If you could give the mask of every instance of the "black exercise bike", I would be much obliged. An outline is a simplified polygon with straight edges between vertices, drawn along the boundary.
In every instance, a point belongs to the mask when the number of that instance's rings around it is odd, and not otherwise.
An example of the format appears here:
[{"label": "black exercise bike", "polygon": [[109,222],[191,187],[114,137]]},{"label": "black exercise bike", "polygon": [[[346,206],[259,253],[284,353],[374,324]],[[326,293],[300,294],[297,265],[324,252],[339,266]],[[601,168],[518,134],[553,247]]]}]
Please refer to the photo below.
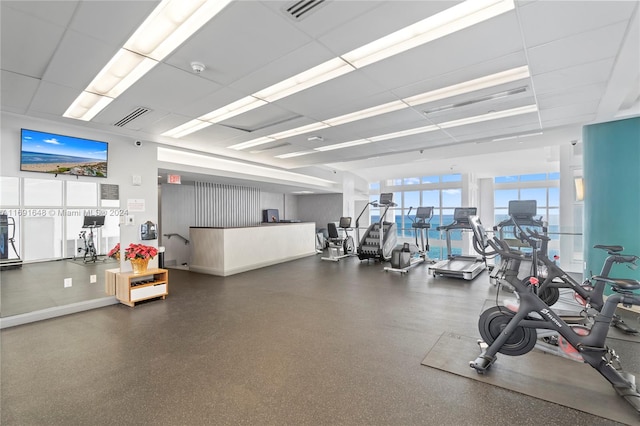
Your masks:
[{"label": "black exercise bike", "polygon": [[78,253],[82,253],[83,261],[85,263],[92,262],[96,262],[98,255],[95,247],[93,230],[90,228],[88,236],[86,231],[80,231],[79,237],[83,242],[83,247],[78,247]]},{"label": "black exercise bike", "polygon": [[[523,228],[518,222],[514,216],[511,221],[514,225],[514,237],[531,247],[531,275],[537,277],[540,282],[537,287],[537,294],[547,305],[552,306],[559,300],[559,288],[566,288],[574,291],[574,298],[586,311],[590,309],[600,312],[604,305],[604,293],[607,283],[601,279],[592,279],[579,283],[557,265],[555,261],[549,258],[547,254],[547,248],[550,238],[530,228]],[[608,278],[614,264],[625,264],[633,270],[637,267],[638,256],[622,254],[623,247],[615,245],[595,245],[594,248],[605,250],[608,254],[598,277]],[[614,315],[610,325],[628,334],[637,334],[639,331],[627,325],[618,315]],[[501,268],[505,267],[506,263],[502,263]],[[483,250],[477,246],[475,250]]]},{"label": "black exercise bike", "polygon": [[614,292],[606,301],[600,312],[595,316],[594,323],[589,331],[581,327],[575,330],[560,317],[543,301],[537,295],[538,278],[534,276],[521,280],[517,277],[522,261],[529,261],[530,257],[521,251],[511,249],[507,243],[496,238],[490,239],[477,216],[471,216],[469,219],[477,244],[487,252],[491,246],[507,263],[503,278],[514,288],[519,300],[519,306],[516,312],[506,307],[490,308],[481,314],[478,325],[483,341],[479,341],[482,352],[475,360],[470,362],[470,366],[482,375],[496,360],[497,352],[512,356],[522,355],[531,351],[537,344],[537,330],[553,330],[581,356],[583,361],[594,368],[611,383],[615,390],[640,414],[640,395],[635,383],[635,377],[621,369],[618,357],[614,350],[606,346],[606,339],[610,324],[619,303],[625,306],[640,305],[640,296],[632,292],[640,288],[640,282],[632,279],[619,279],[596,276],[592,280],[608,283]]}]

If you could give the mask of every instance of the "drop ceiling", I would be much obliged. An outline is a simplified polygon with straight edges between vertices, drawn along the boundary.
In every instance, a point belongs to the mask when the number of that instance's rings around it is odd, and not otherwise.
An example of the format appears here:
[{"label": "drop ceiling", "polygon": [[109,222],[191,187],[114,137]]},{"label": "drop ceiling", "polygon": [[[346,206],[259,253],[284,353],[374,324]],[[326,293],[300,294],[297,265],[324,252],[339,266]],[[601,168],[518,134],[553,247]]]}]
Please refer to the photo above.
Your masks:
[{"label": "drop ceiling", "polygon": [[[155,1],[1,1],[1,108],[5,112],[81,126],[239,162],[238,176],[242,175],[242,162],[303,174],[318,174],[347,171],[371,181],[413,174],[419,175],[468,170],[483,173],[506,173],[509,169],[537,171],[557,167],[557,146],[580,139],[582,125],[638,114],[640,93],[640,38],[638,1],[516,1],[514,10],[213,125],[179,139],[164,137],[162,133],[448,8],[460,3],[444,1],[359,1],[327,0],[301,20],[292,19],[284,9],[295,2],[242,0],[233,2],[89,122],[63,118],[62,114],[159,3]],[[530,77],[495,87],[483,89],[280,140],[246,150],[233,150],[229,146],[521,66],[528,66]],[[448,128],[335,150],[318,152],[314,148],[472,117],[535,104],[535,112]],[[150,110],[122,125],[114,124],[141,107]],[[313,154],[280,159],[277,155],[313,150]],[[195,60],[206,66],[198,75],[190,66]],[[522,157],[528,160],[514,168]],[[514,92],[501,98],[495,94]]]}]

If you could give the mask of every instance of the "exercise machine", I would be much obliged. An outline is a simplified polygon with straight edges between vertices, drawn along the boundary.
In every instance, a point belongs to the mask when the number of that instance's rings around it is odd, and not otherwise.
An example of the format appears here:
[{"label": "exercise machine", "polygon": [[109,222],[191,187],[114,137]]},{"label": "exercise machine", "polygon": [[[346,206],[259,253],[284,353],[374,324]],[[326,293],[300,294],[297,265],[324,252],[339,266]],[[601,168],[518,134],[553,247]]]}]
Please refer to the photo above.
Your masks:
[{"label": "exercise machine", "polygon": [[415,244],[416,250],[412,251],[409,243],[405,243],[401,246],[396,247],[392,252],[392,255],[390,260],[391,266],[383,268],[386,271],[398,272],[402,274],[406,273],[412,268],[428,260],[429,243],[428,231],[430,228],[430,223],[433,213],[433,207],[418,207],[416,211],[415,218],[411,219],[411,213],[412,207],[410,207],[407,217],[412,221],[412,228],[415,234]]},{"label": "exercise machine", "polygon": [[[364,260],[389,261],[393,250],[397,242],[397,226],[395,222],[385,222],[384,220],[390,208],[398,205],[393,202],[393,193],[381,193],[379,201],[369,202],[362,211],[356,220],[356,232],[358,243],[357,254],[360,260]],[[359,221],[361,217],[367,209],[369,205],[383,209],[378,222],[372,223],[367,229],[361,239],[359,232]]]},{"label": "exercise machine", "polygon": [[[552,306],[559,300],[559,288],[566,288],[574,291],[574,298],[585,311],[592,309],[599,312],[605,306],[604,293],[606,282],[603,278],[609,278],[613,264],[625,264],[632,269],[636,268],[639,257],[634,255],[627,255],[619,253],[624,249],[620,246],[595,245],[594,248],[607,251],[608,255],[598,276],[580,284],[564,271],[553,261],[546,256],[537,252],[536,245],[544,247],[550,238],[530,229],[521,230],[521,238],[529,244],[534,249],[533,253],[535,261],[533,271],[533,276],[537,277],[539,281],[537,294],[547,305]],[[631,327],[622,320],[619,315],[614,314],[610,325],[628,334],[637,334],[638,330]],[[540,267],[544,268],[540,274]]]},{"label": "exercise machine", "polygon": [[469,221],[469,216],[473,216],[477,214],[477,208],[473,207],[467,207],[465,208],[455,208],[453,222],[447,225],[439,226],[437,231],[445,231],[446,236],[447,254],[447,259],[438,262],[429,267],[429,271],[434,277],[440,275],[468,280],[472,280],[486,268],[486,257],[458,255],[453,255],[451,247],[451,232],[457,230],[472,230]]},{"label": "exercise machine", "polygon": [[88,231],[84,230],[80,232],[79,237],[83,243],[83,247],[78,247],[78,253],[82,253],[83,262],[86,263],[93,262],[95,263],[98,257],[94,239],[94,230],[99,228],[104,225],[105,216],[84,216],[84,220],[82,228],[87,228]]},{"label": "exercise machine", "polygon": [[489,239],[478,217],[474,216],[469,219],[477,242],[484,248],[491,246],[501,257],[509,259],[505,277],[518,296],[519,302],[517,309],[511,309],[505,306],[497,306],[487,309],[480,315],[478,326],[482,340],[478,341],[482,353],[468,365],[483,375],[497,359],[497,353],[513,356],[524,355],[537,346],[537,330],[548,330],[557,333],[560,346],[564,346],[583,362],[589,364],[611,383],[616,392],[626,400],[640,415],[640,398],[634,376],[622,370],[618,356],[612,348],[607,347],[606,339],[611,320],[618,305],[629,306],[640,305],[640,297],[632,291],[640,289],[640,281],[629,279],[619,279],[597,276],[592,279],[606,282],[614,292],[606,301],[602,309],[596,316],[591,329],[570,326],[536,295],[539,279],[534,276],[521,280],[518,276],[521,261],[528,259],[524,252],[509,248],[507,243],[496,238]]},{"label": "exercise machine", "polygon": [[[604,291],[607,285],[604,281],[594,279],[579,283],[567,273],[559,267],[554,259],[549,258],[547,249],[550,238],[538,232],[540,227],[524,218],[512,215],[509,221],[514,227],[512,235],[515,239],[520,242],[519,246],[530,248],[532,253],[525,253],[525,256],[530,256],[529,262],[521,262],[521,269],[525,269],[524,274],[534,276],[538,279],[537,294],[540,299],[550,306],[556,305],[560,297],[560,288],[565,288],[574,292],[574,298],[582,309],[582,314],[590,315],[589,310],[601,311],[604,304]],[[623,247],[619,246],[597,245],[593,248],[606,250],[608,255],[598,276],[608,278],[614,264],[626,264],[629,268],[636,269],[639,256],[622,254]],[[619,315],[614,315],[610,325],[628,334],[637,334],[638,330],[631,327],[622,320]],[[494,268],[491,274],[495,279],[511,288],[504,278],[504,274],[510,260],[504,258],[499,268]],[[507,243],[509,247],[513,248],[513,242],[501,239],[498,235],[498,239]],[[563,317],[570,317],[570,313],[562,312]],[[530,265],[528,271],[526,265]]]},{"label": "exercise machine", "polygon": [[[329,257],[322,257],[321,260],[335,261],[336,262],[347,257],[353,256],[355,249],[353,237],[348,234],[348,230],[352,230],[351,225],[352,217],[341,217],[337,228],[335,223],[328,223],[327,226],[329,247],[328,245]],[[339,227],[343,232],[344,234],[341,238],[338,229]]]},{"label": "exercise machine", "polygon": [[[5,269],[19,269],[22,265],[22,261],[15,247],[15,229],[16,231],[15,220],[12,216],[4,215],[0,215],[0,268]],[[9,258],[9,247],[10,245],[15,255],[15,258]]]},{"label": "exercise machine", "polygon": [[[537,200],[510,200],[508,206],[508,212],[509,218],[502,221],[493,228],[495,234],[499,239],[508,243],[510,248],[521,249],[525,247],[529,248],[528,244],[517,237],[518,233],[523,229],[533,229],[538,230],[546,236],[547,228],[541,217],[537,219],[534,217],[537,212]],[[500,268],[493,267],[489,275],[490,282],[495,285],[497,284],[497,275]],[[546,242],[544,246],[539,248],[540,254],[546,256],[547,254],[547,245]]]}]

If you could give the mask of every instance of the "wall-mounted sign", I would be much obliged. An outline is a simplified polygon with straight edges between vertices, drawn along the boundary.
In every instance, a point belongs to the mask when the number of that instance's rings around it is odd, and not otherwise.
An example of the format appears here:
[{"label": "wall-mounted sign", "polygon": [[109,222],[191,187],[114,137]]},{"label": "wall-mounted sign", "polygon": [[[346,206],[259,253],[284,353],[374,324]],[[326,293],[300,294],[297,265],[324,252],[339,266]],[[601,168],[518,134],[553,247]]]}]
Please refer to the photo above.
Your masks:
[{"label": "wall-mounted sign", "polygon": [[100,200],[119,200],[119,186],[114,184],[100,184]]},{"label": "wall-mounted sign", "polygon": [[144,212],[145,210],[145,199],[128,199],[127,202],[127,210],[130,212]]},{"label": "wall-mounted sign", "polygon": [[167,177],[167,182],[171,184],[181,184],[181,176],[179,175],[175,175],[169,174]]}]

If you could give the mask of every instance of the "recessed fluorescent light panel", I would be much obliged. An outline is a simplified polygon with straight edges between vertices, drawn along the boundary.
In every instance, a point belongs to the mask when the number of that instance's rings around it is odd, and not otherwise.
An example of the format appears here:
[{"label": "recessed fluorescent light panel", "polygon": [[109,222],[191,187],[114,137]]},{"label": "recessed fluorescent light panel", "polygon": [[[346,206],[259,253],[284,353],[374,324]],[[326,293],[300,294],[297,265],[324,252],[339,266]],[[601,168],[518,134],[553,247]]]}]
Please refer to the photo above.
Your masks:
[{"label": "recessed fluorescent light panel", "polygon": [[277,139],[275,139],[271,137],[264,137],[260,138],[241,143],[236,144],[228,147],[229,148],[238,150],[242,150],[248,148],[272,142],[273,142]]},{"label": "recessed fluorescent light panel", "polygon": [[162,136],[177,137],[175,138],[181,137],[185,135],[207,127],[213,124],[196,119],[194,119],[182,125],[172,129],[166,132],[162,133]]},{"label": "recessed fluorescent light panel", "polygon": [[298,151],[300,152],[295,152],[278,155],[274,156],[277,158],[283,159],[290,158],[307,155],[317,153],[317,151]]},{"label": "recessed fluorescent light panel", "polygon": [[354,50],[341,56],[357,68],[361,68],[365,66],[461,30],[514,9],[514,0],[468,0],[441,12]]},{"label": "recessed fluorescent light panel", "polygon": [[533,133],[524,134],[509,136],[497,138],[492,139],[492,142],[501,141],[507,140],[518,139],[535,136],[544,134],[542,133],[544,132],[537,132]]},{"label": "recessed fluorescent light panel", "polygon": [[[410,26],[404,28],[345,54],[330,60],[255,93],[250,96],[269,102],[273,102],[363,67],[476,24],[514,9],[514,0],[467,0]],[[261,106],[253,103],[249,109],[229,111],[225,119]]]},{"label": "recessed fluorescent light panel", "polygon": [[87,121],[92,119],[114,99],[120,95],[187,39],[224,8],[232,0],[196,0],[192,1],[176,0],[163,0],[140,26],[124,45],[99,73],[62,116]]},{"label": "recessed fluorescent light panel", "polygon": [[364,144],[371,143],[372,141],[368,139],[359,139],[361,140],[356,140],[337,144],[322,146],[324,147],[313,148],[317,151],[327,151],[344,148],[351,147]]},{"label": "recessed fluorescent light panel", "polygon": [[[331,126],[336,126],[406,108],[412,106],[478,90],[527,78],[530,74],[527,66],[523,66],[493,74],[476,79],[435,90],[396,101],[394,101],[362,110],[325,120],[321,122],[303,126],[268,136],[272,138],[280,139],[310,132]],[[233,145],[226,148],[240,150],[255,146],[261,143],[267,143],[272,140],[261,138],[262,142],[257,143],[258,139],[240,144]]]},{"label": "recessed fluorescent light panel", "polygon": [[326,151],[345,148],[359,145],[393,139],[418,134],[475,123],[509,117],[538,111],[536,105],[527,106],[480,115],[441,123],[437,125],[431,125],[370,137],[363,139],[341,143],[321,147],[313,148],[317,151]]}]

